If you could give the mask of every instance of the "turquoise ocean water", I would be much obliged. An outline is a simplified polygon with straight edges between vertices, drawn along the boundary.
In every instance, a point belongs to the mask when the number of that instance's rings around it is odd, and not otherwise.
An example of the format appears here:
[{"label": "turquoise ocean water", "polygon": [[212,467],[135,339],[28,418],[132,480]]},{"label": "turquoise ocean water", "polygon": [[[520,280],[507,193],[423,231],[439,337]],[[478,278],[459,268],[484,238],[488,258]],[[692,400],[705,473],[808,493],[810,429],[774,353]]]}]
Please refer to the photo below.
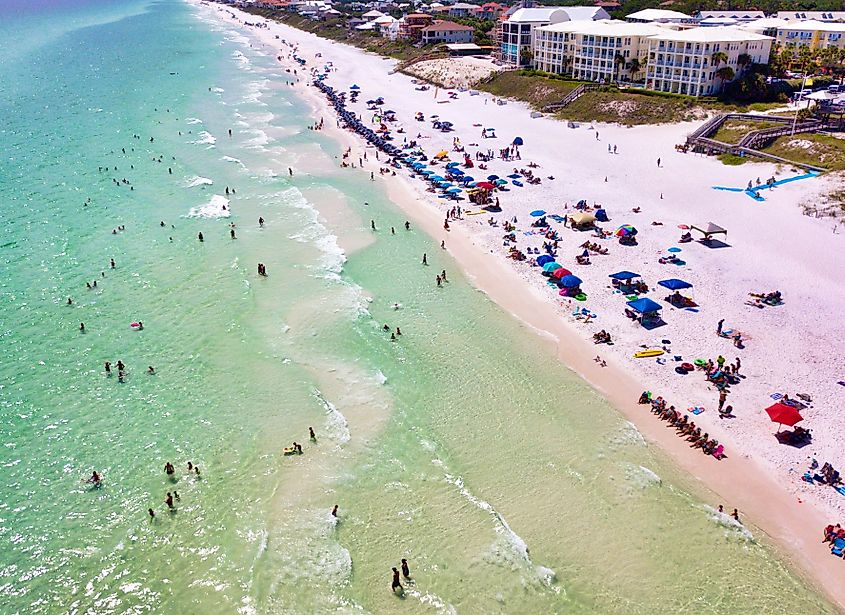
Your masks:
[{"label": "turquoise ocean water", "polygon": [[[365,176],[337,169],[340,146],[306,127],[313,119],[271,57],[234,29],[208,20],[179,0],[70,1],[45,4],[0,0],[0,442],[0,611],[11,613],[385,613],[833,613],[755,533],[713,513],[713,498],[691,486],[593,391],[552,359],[540,341],[471,288],[430,238],[402,227],[405,218]],[[414,577],[402,599],[390,593],[390,569],[407,557]],[[104,361],[127,364],[125,383],[104,374]],[[95,468],[105,476],[100,489],[82,482]],[[451,281],[437,290],[431,278],[444,267]],[[381,329],[384,322],[404,332],[396,343]],[[163,501],[173,489],[181,495],[172,514]],[[294,440],[304,444],[302,456],[282,455]],[[178,468],[173,481],[162,470],[168,460]],[[187,472],[188,460],[202,468],[200,478]],[[257,262],[266,263],[269,277],[256,276]],[[418,263],[428,251],[430,268]]]}]

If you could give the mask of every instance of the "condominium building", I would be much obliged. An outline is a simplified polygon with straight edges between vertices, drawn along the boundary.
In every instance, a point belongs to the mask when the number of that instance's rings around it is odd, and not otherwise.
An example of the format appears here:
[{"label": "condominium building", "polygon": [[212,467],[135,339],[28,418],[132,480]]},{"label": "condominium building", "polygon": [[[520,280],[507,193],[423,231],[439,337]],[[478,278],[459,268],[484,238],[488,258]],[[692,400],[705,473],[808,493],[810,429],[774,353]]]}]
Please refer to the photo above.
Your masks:
[{"label": "condominium building", "polygon": [[[724,80],[717,73],[721,67],[729,66],[737,76],[741,71],[740,62],[747,56],[751,63],[768,63],[773,38],[735,27],[712,27],[672,31],[668,30],[648,38],[648,55],[646,75],[646,87],[654,90],[699,96],[717,93],[724,86]],[[727,61],[714,61],[714,54],[725,54]]]},{"label": "condominium building", "polygon": [[845,22],[845,11],[813,11],[794,10],[790,11],[778,11],[775,17],[789,21],[801,21],[812,20],[826,22]]},{"label": "condominium building", "polygon": [[824,22],[813,20],[790,22],[782,27],[778,28],[776,38],[779,45],[797,47],[808,47],[813,50],[824,49],[830,47],[845,48],[845,23]]},{"label": "condominium building", "polygon": [[526,57],[526,52],[532,50],[533,32],[535,28],[558,23],[572,21],[581,21],[590,22],[596,20],[605,20],[610,18],[609,14],[603,9],[599,7],[538,7],[534,8],[519,8],[504,20],[499,22],[495,36],[499,44],[497,54],[498,58],[509,64],[519,66],[531,64],[530,58]]},{"label": "condominium building", "polygon": [[592,81],[602,81],[637,80],[645,74],[649,37],[664,32],[664,27],[648,23],[632,23],[608,20],[593,22],[567,22],[535,28],[534,33],[534,65],[537,69],[553,73],[572,73],[573,78]]}]

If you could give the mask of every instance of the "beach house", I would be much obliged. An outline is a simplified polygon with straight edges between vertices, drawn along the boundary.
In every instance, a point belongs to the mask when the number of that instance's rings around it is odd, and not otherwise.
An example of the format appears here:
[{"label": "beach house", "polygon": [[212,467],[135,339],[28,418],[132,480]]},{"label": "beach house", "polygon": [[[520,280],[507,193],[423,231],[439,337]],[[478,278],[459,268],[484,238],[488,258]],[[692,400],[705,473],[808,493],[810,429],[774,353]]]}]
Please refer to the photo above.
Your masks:
[{"label": "beach house", "polygon": [[539,27],[534,30],[534,67],[550,73],[571,74],[576,79],[595,81],[641,80],[645,73],[648,51],[648,38],[664,31],[661,26],[648,23],[633,23],[611,20],[592,22],[571,21]]},{"label": "beach house", "polygon": [[736,27],[690,28],[676,31],[667,29],[658,34],[648,37],[648,52],[646,72],[646,87],[653,90],[698,96],[714,94],[721,90],[725,83],[732,80],[749,63],[764,64],[768,62],[773,38]]},{"label": "beach house", "polygon": [[445,20],[436,20],[431,25],[424,27],[421,31],[421,39],[424,44],[447,43],[469,43],[473,41],[474,31],[472,27]]}]

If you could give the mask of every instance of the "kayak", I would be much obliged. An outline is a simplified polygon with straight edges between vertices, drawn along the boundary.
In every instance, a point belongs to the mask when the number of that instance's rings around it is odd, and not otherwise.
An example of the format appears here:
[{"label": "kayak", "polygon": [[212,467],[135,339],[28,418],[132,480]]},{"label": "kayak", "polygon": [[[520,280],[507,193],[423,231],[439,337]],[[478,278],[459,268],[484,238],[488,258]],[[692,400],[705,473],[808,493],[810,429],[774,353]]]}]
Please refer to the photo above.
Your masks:
[{"label": "kayak", "polygon": [[646,350],[637,352],[632,355],[636,358],[646,358],[659,356],[664,354],[665,351],[661,349],[650,349]]}]

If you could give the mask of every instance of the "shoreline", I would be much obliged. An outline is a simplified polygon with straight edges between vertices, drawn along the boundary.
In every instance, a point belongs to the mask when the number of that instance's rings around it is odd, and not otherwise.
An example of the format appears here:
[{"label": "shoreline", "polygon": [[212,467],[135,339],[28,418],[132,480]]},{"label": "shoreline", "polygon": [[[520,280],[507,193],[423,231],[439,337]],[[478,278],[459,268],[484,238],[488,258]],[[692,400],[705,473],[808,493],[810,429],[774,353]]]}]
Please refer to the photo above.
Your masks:
[{"label": "shoreline", "polygon": [[[488,246],[464,224],[453,224],[449,233],[442,229],[442,211],[428,202],[413,183],[399,173],[384,183],[390,200],[433,239],[433,249],[438,249],[440,239],[446,239],[446,248],[471,283],[491,300],[550,345],[557,358],[603,396],[652,443],[657,445],[678,467],[706,489],[719,495],[738,508],[765,534],[808,583],[834,602],[841,610],[845,609],[845,589],[836,582],[836,571],[841,572],[841,562],[832,558],[820,542],[820,531],[828,522],[817,503],[802,503],[767,474],[768,467],[747,455],[740,454],[735,446],[728,449],[729,457],[719,464],[689,447],[650,413],[643,419],[646,408],[635,403],[645,386],[627,370],[614,353],[606,353],[607,367],[599,367],[591,358],[597,349],[562,318],[558,305],[543,295],[500,255],[490,258]],[[322,95],[302,78],[294,88],[315,112],[315,117],[336,118],[335,114]],[[329,120],[324,131],[345,146],[361,149],[364,144],[354,133],[335,127]],[[248,34],[267,44],[253,29],[245,30]],[[218,10],[235,11],[230,6]],[[275,24],[284,29],[292,29],[281,24]]]}]

